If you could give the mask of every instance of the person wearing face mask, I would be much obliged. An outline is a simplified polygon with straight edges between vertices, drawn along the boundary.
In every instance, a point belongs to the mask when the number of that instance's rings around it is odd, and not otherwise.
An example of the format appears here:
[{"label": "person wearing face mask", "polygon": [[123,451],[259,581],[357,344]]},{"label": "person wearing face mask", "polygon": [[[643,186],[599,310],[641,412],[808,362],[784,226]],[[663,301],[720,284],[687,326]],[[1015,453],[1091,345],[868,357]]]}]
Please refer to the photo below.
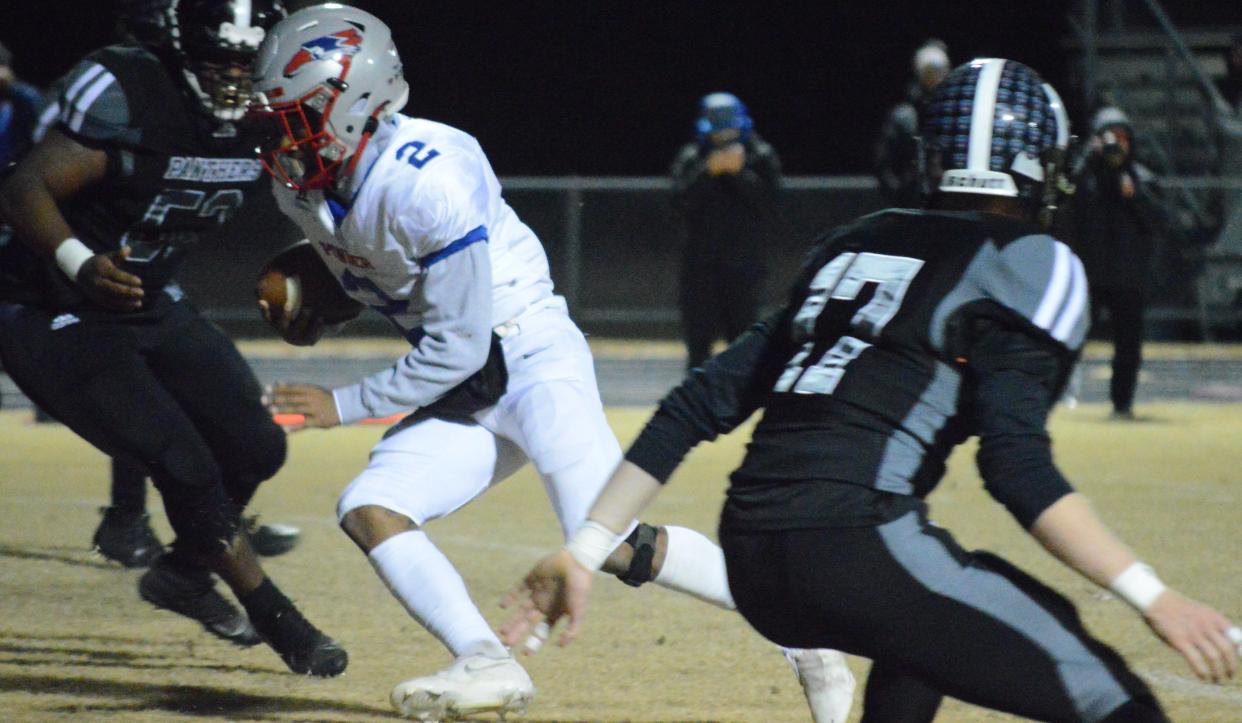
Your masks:
[{"label": "person wearing face mask", "polygon": [[1084,263],[1092,294],[1092,307],[1097,319],[1101,310],[1107,309],[1111,322],[1114,351],[1110,392],[1114,419],[1134,420],[1133,405],[1140,367],[1144,314],[1154,239],[1160,214],[1158,202],[1153,194],[1154,174],[1134,159],[1134,129],[1127,115],[1118,107],[1108,106],[1099,110],[1093,118],[1069,218],[1074,246]]}]

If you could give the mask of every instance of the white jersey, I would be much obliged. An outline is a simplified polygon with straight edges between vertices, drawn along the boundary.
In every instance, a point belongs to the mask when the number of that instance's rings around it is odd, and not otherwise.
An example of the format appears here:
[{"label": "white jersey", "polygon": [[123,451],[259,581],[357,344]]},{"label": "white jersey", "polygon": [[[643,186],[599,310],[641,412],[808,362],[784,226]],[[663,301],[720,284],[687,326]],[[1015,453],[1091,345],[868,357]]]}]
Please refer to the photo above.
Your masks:
[{"label": "white jersey", "polygon": [[365,149],[352,177],[348,203],[337,202],[320,190],[301,194],[276,183],[275,192],[280,209],[296,222],[349,294],[389,318],[412,344],[412,351],[391,369],[333,391],[343,423],[411,410],[431,403],[479,369],[486,360],[493,328],[536,306],[564,302],[553,294],[546,255],[535,233],[522,222],[502,198],[500,184],[475,137],[441,123],[398,115],[381,126]]}]

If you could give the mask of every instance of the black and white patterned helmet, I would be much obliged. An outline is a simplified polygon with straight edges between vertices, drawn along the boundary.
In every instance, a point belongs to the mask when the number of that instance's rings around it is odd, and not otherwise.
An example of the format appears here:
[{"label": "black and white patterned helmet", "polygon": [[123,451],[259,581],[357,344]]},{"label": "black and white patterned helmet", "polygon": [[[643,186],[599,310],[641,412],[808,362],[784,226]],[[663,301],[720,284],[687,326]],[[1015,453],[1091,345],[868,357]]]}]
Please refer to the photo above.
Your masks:
[{"label": "black and white patterned helmet", "polygon": [[1039,199],[1043,188],[1058,172],[1071,139],[1068,118],[1059,94],[1030,67],[1009,59],[981,58],[957,67],[937,88],[922,118],[922,137],[928,174],[936,184],[935,190],[946,193],[967,193]]}]

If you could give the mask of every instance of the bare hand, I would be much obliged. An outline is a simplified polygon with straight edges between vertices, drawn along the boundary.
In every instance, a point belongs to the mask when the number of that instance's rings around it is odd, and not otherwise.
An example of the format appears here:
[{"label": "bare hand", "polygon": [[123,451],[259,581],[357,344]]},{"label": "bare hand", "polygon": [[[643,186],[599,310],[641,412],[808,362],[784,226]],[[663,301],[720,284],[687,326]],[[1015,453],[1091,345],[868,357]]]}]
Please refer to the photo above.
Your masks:
[{"label": "bare hand", "polygon": [[[535,631],[544,635],[563,617],[568,617],[568,626],[559,639],[558,644],[563,647],[578,637],[593,579],[593,573],[577,562],[567,551],[562,549],[538,562],[523,580],[508,593],[501,603],[501,608],[518,607],[500,629],[500,636],[507,646],[515,646],[526,641]],[[525,651],[527,655],[535,653],[538,646],[527,645]],[[547,628],[539,629],[538,625],[546,621]]]},{"label": "bare hand", "polygon": [[708,173],[713,176],[726,175],[735,175],[741,171],[745,164],[746,156],[745,147],[739,143],[734,143],[727,146],[711,151],[708,155],[706,162]]},{"label": "bare hand", "polygon": [[130,247],[124,247],[117,251],[95,255],[86,261],[78,271],[75,281],[84,294],[93,302],[106,308],[118,311],[135,311],[141,309],[144,295],[141,278],[121,269],[120,264],[131,254]]},{"label": "bare hand", "polygon": [[322,316],[309,306],[302,306],[292,315],[283,309],[273,310],[265,300],[260,299],[257,303],[264,318],[281,336],[288,343],[298,346],[311,346],[318,342],[326,328]]},{"label": "bare hand", "polygon": [[287,431],[298,431],[305,428],[329,428],[339,425],[340,421],[333,395],[329,390],[318,386],[306,384],[275,384],[268,389],[263,401],[273,415],[302,415],[303,421],[299,424],[286,426]]},{"label": "bare hand", "polygon": [[1170,588],[1160,595],[1144,614],[1147,623],[1160,638],[1183,656],[1199,678],[1219,683],[1233,677],[1238,665],[1239,646],[1230,640],[1228,631],[1235,626],[1216,610],[1188,598]]}]

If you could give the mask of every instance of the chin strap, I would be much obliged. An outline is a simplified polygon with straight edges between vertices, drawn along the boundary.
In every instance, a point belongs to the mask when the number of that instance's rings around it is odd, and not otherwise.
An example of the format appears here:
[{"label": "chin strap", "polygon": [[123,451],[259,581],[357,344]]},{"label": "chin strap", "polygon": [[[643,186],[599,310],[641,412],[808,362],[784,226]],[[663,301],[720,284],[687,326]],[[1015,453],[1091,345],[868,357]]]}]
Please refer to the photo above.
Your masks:
[{"label": "chin strap", "polygon": [[342,172],[339,176],[339,180],[347,179],[351,177],[369,141],[379,126],[379,116],[382,114],[384,106],[381,106],[372,116],[367,119],[362,130],[357,148],[346,164]]}]

